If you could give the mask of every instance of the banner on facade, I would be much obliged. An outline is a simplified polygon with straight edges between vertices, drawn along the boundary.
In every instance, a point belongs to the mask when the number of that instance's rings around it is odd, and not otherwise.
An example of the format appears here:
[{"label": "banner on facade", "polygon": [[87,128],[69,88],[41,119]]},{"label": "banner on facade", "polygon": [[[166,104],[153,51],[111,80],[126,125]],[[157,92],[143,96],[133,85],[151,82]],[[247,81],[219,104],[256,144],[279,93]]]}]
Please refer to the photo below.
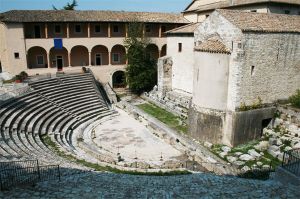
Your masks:
[{"label": "banner on facade", "polygon": [[63,47],[63,43],[61,38],[55,38],[54,41],[54,48],[57,49],[62,49]]}]

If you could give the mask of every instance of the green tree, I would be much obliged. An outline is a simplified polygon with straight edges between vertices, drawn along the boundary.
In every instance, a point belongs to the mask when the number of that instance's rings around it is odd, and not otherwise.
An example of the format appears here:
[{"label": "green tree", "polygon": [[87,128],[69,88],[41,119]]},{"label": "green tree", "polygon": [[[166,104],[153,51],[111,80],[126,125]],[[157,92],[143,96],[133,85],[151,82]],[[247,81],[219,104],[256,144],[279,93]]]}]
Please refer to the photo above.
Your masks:
[{"label": "green tree", "polygon": [[126,68],[126,73],[127,83],[130,89],[135,93],[140,94],[145,91],[150,91],[157,82],[157,65],[156,61],[151,58],[147,52],[146,48],[150,41],[148,38],[143,35],[143,30],[144,24],[137,22],[131,22],[128,26],[128,37],[124,41],[125,48],[127,49],[127,54],[128,64]]},{"label": "green tree", "polygon": [[[68,2],[66,6],[64,6],[62,10],[75,10],[75,7],[79,6],[78,5],[76,0],[73,0],[71,4]],[[53,4],[52,6],[54,10],[58,10]]]}]

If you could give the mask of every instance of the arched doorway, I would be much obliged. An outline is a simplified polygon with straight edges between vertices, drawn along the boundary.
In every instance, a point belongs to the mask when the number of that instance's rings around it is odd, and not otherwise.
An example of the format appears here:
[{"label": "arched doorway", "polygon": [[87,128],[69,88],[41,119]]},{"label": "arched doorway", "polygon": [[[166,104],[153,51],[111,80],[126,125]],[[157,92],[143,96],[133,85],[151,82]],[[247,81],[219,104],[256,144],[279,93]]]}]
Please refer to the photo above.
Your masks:
[{"label": "arched doorway", "polygon": [[167,44],[166,44],[162,46],[161,53],[160,57],[166,56],[167,54]]},{"label": "arched doorway", "polygon": [[80,46],[74,46],[71,50],[71,66],[88,66],[89,64],[89,56],[88,49],[84,46],[78,45]]},{"label": "arched doorway", "polygon": [[59,71],[63,69],[63,67],[67,67],[69,64],[68,56],[68,52],[66,48],[63,47],[62,49],[55,49],[53,46],[50,51],[50,63],[51,67],[55,68],[55,66],[58,70]]},{"label": "arched doorway", "polygon": [[112,80],[112,84],[113,88],[125,88],[126,86],[126,79],[125,72],[123,71],[117,71],[113,73]]},{"label": "arched doorway", "polygon": [[150,57],[152,59],[156,61],[158,60],[159,56],[159,48],[154,44],[149,44],[146,48],[146,55]]},{"label": "arched doorway", "polygon": [[95,66],[104,65],[108,65],[109,63],[109,57],[108,48],[102,45],[96,45],[98,46],[94,46],[91,51],[91,65]]},{"label": "arched doorway", "polygon": [[33,47],[31,47],[27,52],[27,57],[28,67],[29,69],[38,68],[47,68],[48,66],[48,62],[47,53],[45,49],[41,47],[37,46]]},{"label": "arched doorway", "polygon": [[116,45],[112,48],[111,53],[111,64],[114,65],[122,65],[126,64],[126,51],[124,46],[120,45]]}]

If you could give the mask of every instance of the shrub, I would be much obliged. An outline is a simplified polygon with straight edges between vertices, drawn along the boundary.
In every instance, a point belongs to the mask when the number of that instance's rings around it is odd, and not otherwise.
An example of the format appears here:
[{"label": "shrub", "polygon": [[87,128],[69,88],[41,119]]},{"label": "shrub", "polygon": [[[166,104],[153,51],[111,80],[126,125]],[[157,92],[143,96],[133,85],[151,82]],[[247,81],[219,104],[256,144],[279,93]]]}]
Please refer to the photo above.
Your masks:
[{"label": "shrub", "polygon": [[28,74],[24,71],[22,71],[19,75],[22,81],[23,80],[24,80],[28,78]]},{"label": "shrub", "polygon": [[300,89],[299,89],[295,92],[297,93],[289,97],[289,101],[291,104],[293,106],[297,108],[300,108]]}]

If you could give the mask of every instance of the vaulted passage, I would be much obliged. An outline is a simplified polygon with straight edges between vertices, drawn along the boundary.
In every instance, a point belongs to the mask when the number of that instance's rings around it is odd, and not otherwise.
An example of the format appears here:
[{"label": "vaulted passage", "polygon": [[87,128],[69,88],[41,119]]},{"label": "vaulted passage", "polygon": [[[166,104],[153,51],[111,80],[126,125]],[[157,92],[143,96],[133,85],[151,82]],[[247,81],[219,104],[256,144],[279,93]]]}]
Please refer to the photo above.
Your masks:
[{"label": "vaulted passage", "polygon": [[48,58],[47,57],[47,53],[45,49],[41,47],[37,46],[30,48],[27,53],[28,66],[30,69],[37,68],[47,68],[48,66],[47,62]]},{"label": "vaulted passage", "polygon": [[71,66],[85,66],[89,65],[89,56],[88,49],[85,47],[80,45],[78,46],[74,46],[71,50]]},{"label": "vaulted passage", "polygon": [[117,71],[113,74],[112,78],[113,88],[125,88],[126,86],[126,81],[125,72],[123,71]]}]

